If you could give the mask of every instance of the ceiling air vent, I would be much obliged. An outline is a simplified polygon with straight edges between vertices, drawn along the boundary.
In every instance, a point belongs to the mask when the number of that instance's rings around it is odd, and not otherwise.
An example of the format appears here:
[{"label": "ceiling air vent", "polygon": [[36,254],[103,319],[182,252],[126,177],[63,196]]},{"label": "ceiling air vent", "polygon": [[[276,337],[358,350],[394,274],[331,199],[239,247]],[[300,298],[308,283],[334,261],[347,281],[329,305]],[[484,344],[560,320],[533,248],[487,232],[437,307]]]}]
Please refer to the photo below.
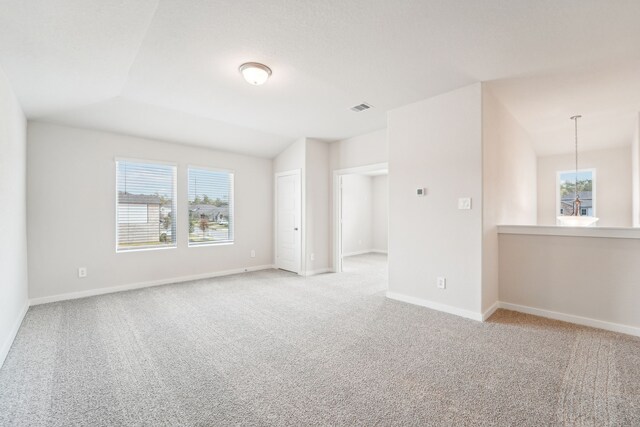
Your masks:
[{"label": "ceiling air vent", "polygon": [[350,108],[350,110],[354,111],[355,112],[361,112],[369,109],[373,107],[371,105],[366,103],[362,103],[362,104],[357,105]]}]

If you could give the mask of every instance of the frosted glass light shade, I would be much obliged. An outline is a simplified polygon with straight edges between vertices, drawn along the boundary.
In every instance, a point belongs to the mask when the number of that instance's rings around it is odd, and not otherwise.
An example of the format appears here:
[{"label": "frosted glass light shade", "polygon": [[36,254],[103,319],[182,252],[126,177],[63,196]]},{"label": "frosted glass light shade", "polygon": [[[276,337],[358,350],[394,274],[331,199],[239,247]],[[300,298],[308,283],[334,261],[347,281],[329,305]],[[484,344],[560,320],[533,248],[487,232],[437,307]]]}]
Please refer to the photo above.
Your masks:
[{"label": "frosted glass light shade", "polygon": [[259,85],[264,84],[272,73],[271,69],[265,65],[259,63],[249,62],[241,65],[239,69],[243,76],[247,82],[253,85]]},{"label": "frosted glass light shade", "polygon": [[583,227],[595,225],[599,218],[591,216],[558,216],[557,218],[560,224],[560,225],[564,226]]}]

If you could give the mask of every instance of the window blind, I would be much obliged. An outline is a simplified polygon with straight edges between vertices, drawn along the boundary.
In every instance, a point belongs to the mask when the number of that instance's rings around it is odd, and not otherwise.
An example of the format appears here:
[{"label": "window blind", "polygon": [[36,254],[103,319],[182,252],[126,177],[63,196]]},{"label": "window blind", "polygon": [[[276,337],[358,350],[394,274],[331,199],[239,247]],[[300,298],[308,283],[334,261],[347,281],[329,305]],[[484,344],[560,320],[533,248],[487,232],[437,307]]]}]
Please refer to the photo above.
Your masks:
[{"label": "window blind", "polygon": [[116,165],[116,197],[117,201],[116,218],[117,251],[148,249],[163,247],[176,247],[176,166],[150,162],[117,160]]},{"label": "window blind", "polygon": [[189,246],[203,245],[234,242],[233,232],[234,221],[233,208],[233,173],[227,171],[213,170],[201,168],[188,167],[189,241]]}]

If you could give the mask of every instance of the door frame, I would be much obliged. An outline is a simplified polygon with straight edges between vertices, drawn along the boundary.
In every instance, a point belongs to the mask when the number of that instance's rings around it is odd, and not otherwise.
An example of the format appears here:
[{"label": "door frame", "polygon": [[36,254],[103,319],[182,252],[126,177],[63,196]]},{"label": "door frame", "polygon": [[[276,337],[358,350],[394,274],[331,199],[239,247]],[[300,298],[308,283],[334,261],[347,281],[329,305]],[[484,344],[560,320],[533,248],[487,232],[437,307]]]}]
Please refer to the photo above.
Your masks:
[{"label": "door frame", "polygon": [[303,216],[304,212],[303,205],[303,186],[301,168],[292,170],[274,173],[274,268],[278,268],[278,184],[277,182],[278,178],[285,176],[294,175],[298,176],[300,184],[299,193],[300,202],[299,205],[299,219],[300,223],[299,228],[300,256],[297,271],[294,272],[302,276],[303,266],[303,258],[304,254],[303,245],[304,220]]},{"label": "door frame", "polygon": [[355,174],[378,171],[384,169],[388,169],[388,163],[387,162],[335,170],[333,170],[333,211],[332,215],[333,241],[333,272],[338,273],[342,272],[343,268],[342,263],[343,256],[342,239],[342,178],[344,175]]}]

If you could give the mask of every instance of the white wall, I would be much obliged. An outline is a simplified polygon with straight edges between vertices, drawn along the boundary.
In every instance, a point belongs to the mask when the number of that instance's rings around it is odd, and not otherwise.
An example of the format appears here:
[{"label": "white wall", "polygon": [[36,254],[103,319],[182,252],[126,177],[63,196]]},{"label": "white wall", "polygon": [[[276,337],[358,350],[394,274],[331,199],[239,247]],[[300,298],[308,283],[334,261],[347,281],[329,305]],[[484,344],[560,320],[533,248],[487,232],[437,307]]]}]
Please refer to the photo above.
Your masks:
[{"label": "white wall", "polygon": [[329,151],[329,145],[325,142],[307,138],[306,143],[306,165],[305,172],[306,202],[306,230],[305,239],[306,253],[305,274],[312,274],[326,272],[329,268],[331,263],[330,258],[330,208],[329,204],[330,194]]},{"label": "white wall", "polygon": [[342,177],[342,245],[343,256],[348,256],[370,252],[373,248],[373,210],[372,187],[372,177],[363,175],[353,174],[349,174]]},{"label": "white wall", "polygon": [[386,175],[372,176],[357,174],[342,175],[342,190],[343,198],[342,202],[343,224],[342,235],[343,255],[346,256],[370,252],[378,252],[387,253],[388,249],[388,180]]},{"label": "white wall", "polygon": [[28,306],[26,204],[26,121],[19,104],[2,70],[0,70],[0,235],[0,270],[2,277],[0,284],[0,367],[4,361]]},{"label": "white wall", "polygon": [[274,173],[291,171],[294,170],[302,170],[305,168],[306,150],[306,138],[302,138],[297,140],[285,149],[273,159],[273,169]]},{"label": "white wall", "polygon": [[640,311],[637,306],[640,299],[640,287],[637,282],[640,275],[640,239],[624,239],[501,234],[499,239],[500,251],[500,298],[501,302],[544,310],[640,328]]},{"label": "white wall", "polygon": [[632,157],[631,161],[632,173],[632,227],[640,227],[640,115],[639,113],[637,120],[634,137],[632,143]]},{"label": "white wall", "polygon": [[330,167],[332,171],[336,170],[382,163],[388,162],[388,155],[387,132],[385,128],[377,131],[357,136],[347,139],[335,142],[330,144]]},{"label": "white wall", "polygon": [[[631,146],[604,150],[579,152],[579,169],[596,168],[596,215],[599,219],[597,226],[632,227],[632,195]],[[539,157],[537,170],[538,182],[538,225],[556,225],[556,175],[557,171],[575,170],[575,153],[569,153],[562,155]]]},{"label": "white wall", "polygon": [[537,208],[536,173],[537,161],[530,137],[511,114],[483,84],[482,116],[483,136],[483,221],[482,312],[488,311],[499,299],[498,241],[497,226],[501,224],[522,225],[536,224]]},{"label": "white wall", "polygon": [[[120,135],[41,123],[30,123],[28,129],[28,158],[29,290],[31,298],[40,298],[54,295],[154,281],[173,280],[231,270],[272,265],[273,203],[272,160],[251,157],[163,142]],[[121,157],[175,162],[178,166],[178,213],[177,218],[178,248],[172,249],[119,253],[115,253],[115,157]],[[187,168],[189,164],[234,170],[235,244],[187,248],[188,224],[186,220],[187,192]],[[76,275],[79,266],[88,267],[88,277],[80,279]],[[249,257],[251,249],[256,250],[256,258]]]},{"label": "white wall", "polygon": [[[475,84],[451,92],[390,111],[388,115],[389,174],[389,295],[422,303],[478,319],[481,308],[482,212],[482,160],[481,84]],[[458,197],[471,197],[473,210],[457,210]],[[447,290],[437,289],[436,279],[439,275],[447,278]],[[418,187],[428,187],[427,197],[417,197],[414,190]]]},{"label": "white wall", "polygon": [[388,249],[388,175],[372,176],[372,202],[373,210],[372,223],[373,231],[372,229],[373,240],[372,249],[377,252],[387,253]]}]

